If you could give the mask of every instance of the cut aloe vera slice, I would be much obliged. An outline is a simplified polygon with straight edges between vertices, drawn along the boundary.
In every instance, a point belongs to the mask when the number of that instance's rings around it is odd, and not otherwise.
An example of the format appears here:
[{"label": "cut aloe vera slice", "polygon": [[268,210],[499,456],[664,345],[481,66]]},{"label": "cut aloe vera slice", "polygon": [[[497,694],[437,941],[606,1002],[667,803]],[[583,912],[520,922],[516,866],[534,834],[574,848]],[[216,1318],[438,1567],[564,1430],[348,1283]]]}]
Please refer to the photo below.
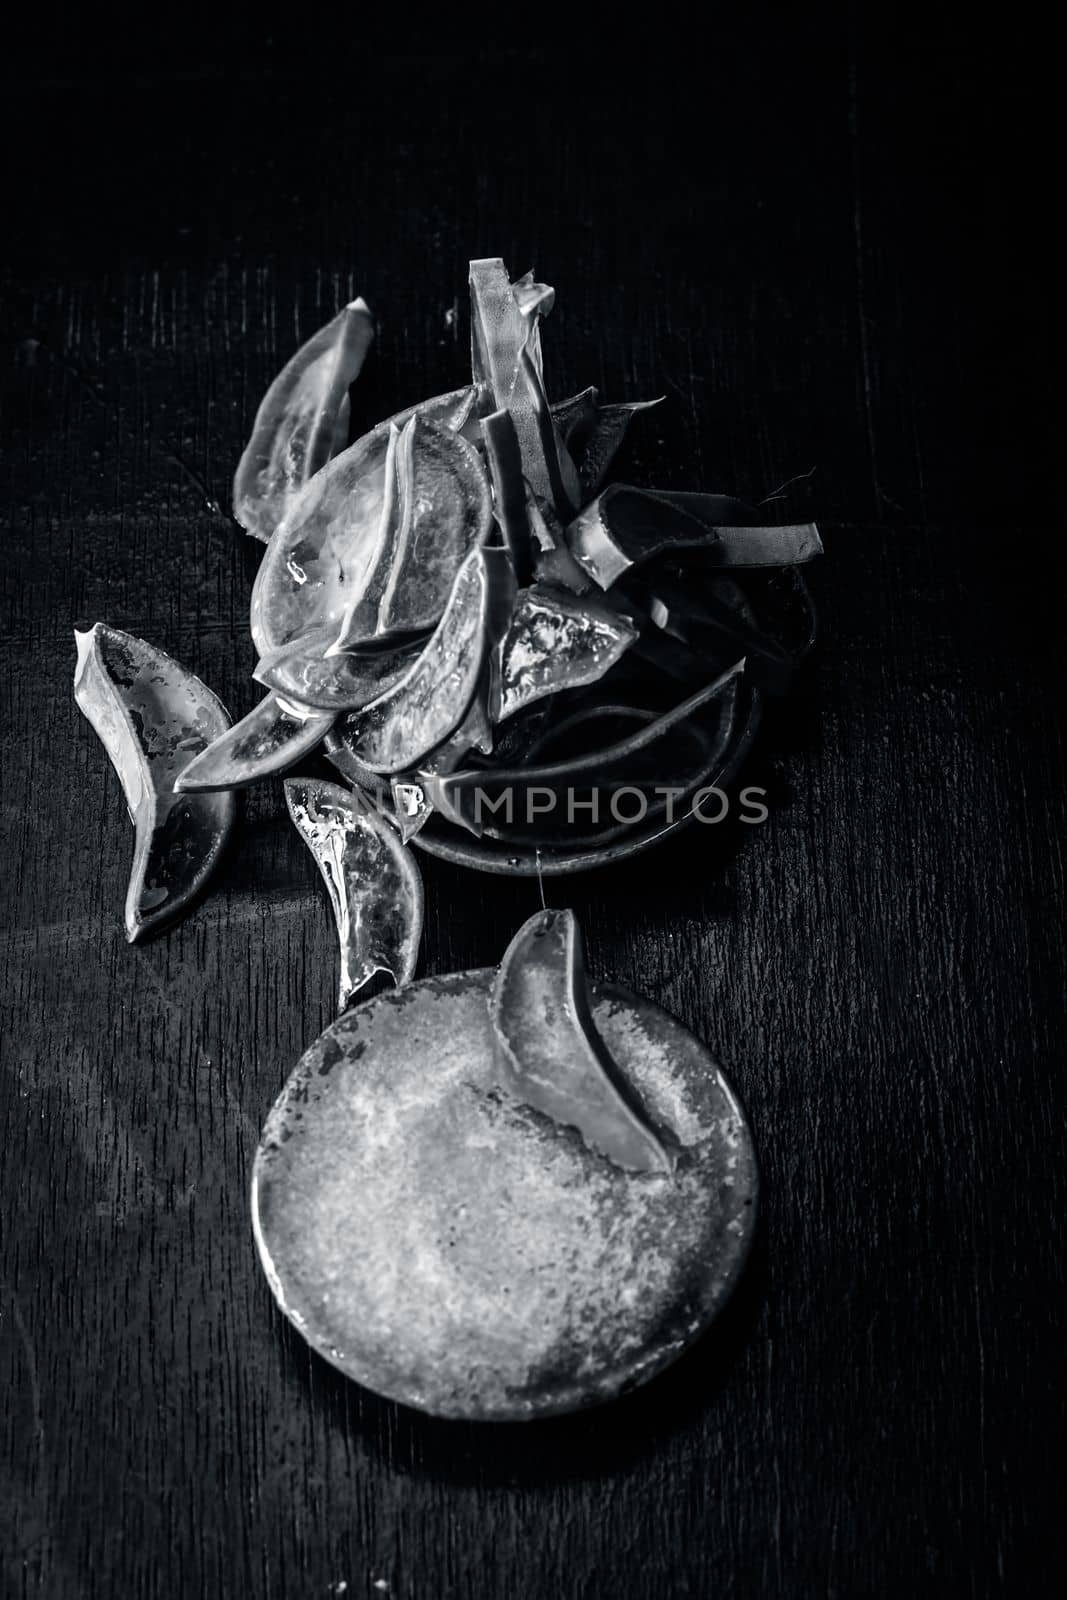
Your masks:
[{"label": "cut aloe vera slice", "polygon": [[553,420],[577,469],[583,500],[590,498],[600,489],[634,416],[661,403],[661,397],[651,401],[614,404],[604,406],[598,405],[598,392],[594,386],[550,407]]},{"label": "cut aloe vera slice", "polygon": [[176,787],[182,794],[238,788],[285,770],[317,747],[333,724],[336,713],[310,711],[272,692],[242,720],[219,737],[186,766],[177,780]]},{"label": "cut aloe vera slice", "polygon": [[548,500],[561,518],[569,517],[582,502],[583,496],[576,468],[566,448],[555,429],[540,373],[528,349],[524,349],[520,361],[519,372],[509,405],[519,439],[525,475],[534,493]]},{"label": "cut aloe vera slice", "polygon": [[544,910],[531,917],[514,937],[500,965],[491,993],[490,1012],[497,1048],[497,1067],[500,1086],[562,1126],[575,1127],[587,1146],[626,1170],[664,1175],[673,1171],[672,1156],[616,1067],[593,1020],[581,932],[573,911]]},{"label": "cut aloe vera slice", "polygon": [[321,630],[298,639],[258,664],[253,677],[267,688],[302,706],[334,712],[359,708],[377,698],[399,680],[413,663],[418,653],[419,643],[406,644],[392,648],[326,655],[332,640],[332,632]]},{"label": "cut aloe vera slice", "polygon": [[175,780],[188,762],[230,727],[229,717],[216,696],[173,658],[138,638],[99,623],[86,632],[76,632],[77,660],[74,688],[76,702],[97,733],[120,780],[137,838],[125,909],[126,935],[133,943],[175,918],[200,890],[219,859],[236,812],[232,794],[188,796],[175,792]]},{"label": "cut aloe vera slice", "polygon": [[589,427],[579,431],[577,436],[568,446],[576,463],[583,502],[599,491],[626,436],[631,422],[636,415],[661,403],[658,398],[651,401],[623,403],[597,407],[596,414]]},{"label": "cut aloe vera slice", "polygon": [[401,841],[405,845],[420,832],[433,814],[434,808],[427,795],[423,784],[411,778],[392,778],[391,783],[391,793],[393,808]]},{"label": "cut aloe vera slice", "polygon": [[569,449],[595,421],[598,409],[598,391],[594,385],[564,400],[552,403],[550,408],[554,424]]},{"label": "cut aloe vera slice", "polygon": [[493,680],[489,709],[492,722],[497,723],[541,697],[596,682],[614,665],[637,636],[637,631],[625,617],[594,601],[535,586],[520,593],[508,630],[495,652]]},{"label": "cut aloe vera slice", "polygon": [[624,485],[613,485],[604,490],[569,523],[566,530],[567,545],[578,563],[601,588],[607,589],[632,567],[667,551],[694,545],[712,545],[716,537],[714,530],[666,499],[648,491]]},{"label": "cut aloe vera slice", "polygon": [[285,781],[286,804],[293,822],[309,849],[327,888],[336,921],[340,947],[339,1011],[343,1009],[375,972],[389,972],[399,988],[413,979],[423,924],[423,885],[417,865],[388,822],[381,817],[366,796],[327,782],[294,778]]},{"label": "cut aloe vera slice", "polygon": [[577,562],[568,547],[563,525],[549,504],[538,499],[528,492],[527,515],[534,553],[534,575],[537,580],[558,587],[562,587],[577,595],[587,594],[595,588],[592,578]]},{"label": "cut aloe vera slice", "polygon": [[511,413],[520,448],[523,472],[535,493],[551,501],[561,516],[571,514],[580,502],[580,487],[575,467],[556,428],[544,393],[540,354],[539,315],[552,304],[547,286],[532,285],[529,277],[513,287],[499,257],[470,262],[472,369],[475,383],[488,386],[498,409],[505,408]]},{"label": "cut aloe vera slice", "polygon": [[342,731],[345,719],[341,719],[327,734],[323,742],[323,754],[352,788],[357,789],[370,796],[377,809],[392,820],[392,798],[390,785],[391,781],[372,771],[359,759],[345,739]]},{"label": "cut aloe vera slice", "polygon": [[336,634],[353,595],[361,590],[375,566],[383,539],[382,508],[391,428],[401,428],[416,410],[426,420],[458,434],[476,425],[477,390],[470,386],[421,403],[378,425],[321,469],[297,494],[271,539],[257,573],[251,601],[251,633],[260,657],[268,657],[301,634],[328,627]]},{"label": "cut aloe vera slice", "polygon": [[571,521],[565,533],[572,556],[599,585],[606,590],[631,568],[669,551],[696,548],[714,565],[726,569],[736,566],[785,565],[819,555],[823,547],[813,523],[773,528],[737,527],[708,523],[693,513],[701,501],[712,502],[720,497],[675,496],[624,485],[609,486]]},{"label": "cut aloe vera slice", "polygon": [[454,771],[472,750],[484,755],[490,755],[494,747],[494,731],[489,712],[489,700],[491,685],[491,674],[487,663],[463,720],[446,740],[424,758],[419,767],[421,774],[439,774]]},{"label": "cut aloe vera slice", "polygon": [[371,641],[431,628],[439,619],[461,563],[472,547],[485,541],[492,529],[492,502],[488,477],[479,453],[457,433],[429,422],[416,413],[391,440],[385,467],[385,497],[374,562],[362,583],[354,583],[332,652],[350,649]]},{"label": "cut aloe vera slice", "polygon": [[482,419],[482,430],[493,489],[495,514],[520,584],[528,582],[532,569],[533,545],[527,509],[528,489],[522,471],[521,455],[513,420],[505,407]]},{"label": "cut aloe vera slice", "polygon": [[429,785],[436,777],[456,770],[472,750],[488,756],[493,751],[494,735],[488,712],[490,674],[485,668],[466,715],[455,731],[440,745],[423,759],[417,771],[391,780],[391,797],[393,810],[402,841],[406,843],[419,832],[433,814],[434,807],[429,792]]},{"label": "cut aloe vera slice", "polygon": [[373,772],[387,774],[410,771],[452,734],[466,716],[481,679],[487,655],[493,643],[493,617],[498,610],[511,609],[504,591],[514,594],[514,576],[506,551],[476,547],[461,565],[438,627],[407,674],[378,700],[346,716],[337,730],[343,743],[351,747],[358,760]]},{"label": "cut aloe vera slice", "polygon": [[532,273],[512,285],[502,258],[483,258],[469,262],[469,279],[471,298],[471,360],[473,381],[491,390],[500,407],[507,404],[515,385],[522,353],[533,336],[532,357],[539,364],[540,352],[537,330],[540,315],[548,313],[554,302],[554,292],[546,285],[533,285]]},{"label": "cut aloe vera slice", "polygon": [[234,517],[253,536],[268,542],[300,488],[347,442],[348,389],[359,374],[375,331],[367,303],[358,297],[298,350],[271,384],[257,412],[250,440],[241,458],[234,480]]}]

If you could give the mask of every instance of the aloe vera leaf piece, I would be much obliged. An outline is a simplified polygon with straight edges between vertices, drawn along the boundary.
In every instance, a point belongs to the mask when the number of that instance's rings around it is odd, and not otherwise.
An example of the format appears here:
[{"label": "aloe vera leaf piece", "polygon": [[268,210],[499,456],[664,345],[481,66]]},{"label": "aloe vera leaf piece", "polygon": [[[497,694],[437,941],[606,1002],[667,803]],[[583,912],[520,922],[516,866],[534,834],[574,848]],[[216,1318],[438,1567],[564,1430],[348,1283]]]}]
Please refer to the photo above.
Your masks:
[{"label": "aloe vera leaf piece", "polygon": [[401,842],[405,845],[420,832],[433,814],[434,808],[427,796],[423,785],[409,778],[393,778],[391,782],[392,800]]},{"label": "aloe vera leaf piece", "polygon": [[382,819],[367,798],[329,782],[296,778],[285,780],[285,795],[290,817],[312,855],[326,885],[336,921],[340,948],[339,1012],[345,1009],[353,995],[378,971],[388,972],[400,988],[412,980],[415,971],[423,921],[424,898],[421,876],[413,858],[388,822]]},{"label": "aloe vera leaf piece", "polygon": [[286,769],[318,746],[333,724],[337,713],[312,711],[272,692],[243,719],[219,737],[184,768],[175,785],[179,792],[188,793],[230,789],[244,786]]},{"label": "aloe vera leaf piece", "polygon": [[353,587],[331,654],[400,633],[428,629],[439,620],[458,569],[471,548],[485,541],[492,528],[492,502],[489,480],[479,453],[460,435],[427,422],[415,414],[400,433],[395,454],[397,493],[395,516],[383,520],[375,562],[362,584]]},{"label": "aloe vera leaf piece", "polygon": [[633,402],[599,406],[597,388],[591,387],[550,407],[553,421],[577,469],[583,500],[595,494],[603,482],[635,414],[661,404],[663,397],[644,402]]},{"label": "aloe vera leaf piece", "polygon": [[595,601],[535,587],[520,593],[508,631],[498,646],[489,713],[493,723],[500,722],[532,701],[565,689],[577,688],[600,680],[637,637],[637,629],[623,616]]},{"label": "aloe vera leaf piece", "polygon": [[542,316],[547,316],[555,304],[555,291],[552,287],[536,281],[531,269],[510,284],[516,303],[522,315],[528,318],[535,314]]},{"label": "aloe vera leaf piece", "polygon": [[365,582],[375,562],[382,536],[381,517],[391,428],[402,428],[414,412],[456,434],[476,426],[476,389],[468,386],[408,408],[361,437],[319,471],[299,491],[270,540],[256,576],[251,603],[251,632],[260,658],[268,656],[303,633],[330,626],[336,634],[353,593]]},{"label": "aloe vera leaf piece", "polygon": [[663,396],[650,401],[624,403],[598,407],[597,414],[590,428],[571,447],[576,463],[583,500],[597,493],[604,481],[615,457],[624,440],[634,416],[661,403]]},{"label": "aloe vera leaf piece", "polygon": [[492,678],[487,661],[466,715],[453,733],[421,761],[418,770],[420,775],[447,773],[456,770],[472,750],[487,756],[492,753],[494,742],[493,726],[488,712]]},{"label": "aloe vera leaf piece", "polygon": [[569,453],[555,429],[540,373],[529,349],[524,347],[520,357],[519,370],[509,406],[519,439],[525,474],[534,492],[549,500],[561,519],[570,516],[582,502],[583,496],[577,470]]},{"label": "aloe vera leaf piece", "polygon": [[579,438],[595,421],[598,409],[598,389],[591,386],[575,395],[551,404],[550,408],[554,424],[565,444],[570,448],[575,437]]},{"label": "aloe vera leaf piece", "polygon": [[313,634],[300,637],[259,663],[254,674],[255,681],[301,706],[333,712],[360,708],[377,698],[399,680],[414,661],[419,645],[409,643],[386,649],[334,655],[326,654],[333,637],[331,631],[319,630]]},{"label": "aloe vera leaf piece", "polygon": [[708,564],[726,569],[762,568],[804,564],[823,555],[823,546],[816,523],[769,525],[761,523],[759,509],[733,497],[711,493],[653,489],[653,493],[716,530],[718,539],[706,554]]},{"label": "aloe vera leaf piece", "polygon": [[652,487],[650,492],[693,516],[709,527],[752,527],[760,525],[761,518],[758,509],[746,501],[730,495],[700,491],[682,491]]},{"label": "aloe vera leaf piece", "polygon": [[527,347],[540,375],[543,371],[543,364],[540,333],[540,319],[549,314],[555,303],[555,288],[535,281],[532,269],[511,284],[511,288],[520,312],[527,322]]},{"label": "aloe vera leaf piece", "polygon": [[175,792],[175,780],[189,760],[230,727],[230,718],[216,696],[196,677],[168,655],[136,637],[99,623],[76,635],[77,655],[74,689],[76,703],[98,735],[119,778],[135,830],[135,850],[125,907],[125,930],[130,943],[142,939],[176,917],[200,890],[220,858],[235,816],[236,802],[231,794],[187,796]]},{"label": "aloe vera leaf piece", "polygon": [[394,421],[389,422],[378,523],[373,540],[373,552],[347,600],[339,631],[335,630],[324,651],[325,656],[339,655],[354,644],[365,643],[376,630],[378,601],[386,584],[396,551],[398,534],[410,501],[411,483],[411,441],[418,413],[413,413],[400,429]]},{"label": "aloe vera leaf piece", "polygon": [[332,433],[329,457],[339,454],[347,447],[350,440],[350,429],[351,411],[350,398],[347,391],[337,409],[334,427]]},{"label": "aloe vera leaf piece", "polygon": [[709,513],[713,502],[727,497],[679,495],[621,485],[609,486],[575,517],[566,530],[567,544],[578,562],[602,588],[608,588],[632,567],[671,550],[694,549],[715,568],[779,566],[812,559],[823,551],[815,524],[768,527],[734,526],[704,521],[693,512],[701,503]]},{"label": "aloe vera leaf piece", "polygon": [[538,305],[545,301],[533,296],[529,313],[525,314],[499,257],[470,262],[472,370],[476,384],[489,385],[497,408],[510,410],[520,446],[524,474],[537,494],[552,500],[562,516],[581,503],[577,472],[555,427],[544,393],[541,371]]},{"label": "aloe vera leaf piece", "polygon": [[473,749],[488,756],[493,750],[493,731],[488,712],[489,674],[483,666],[483,675],[466,715],[456,730],[421,762],[417,771],[391,780],[392,804],[402,841],[406,843],[419,832],[433,814],[434,807],[427,788],[428,779],[456,770]]},{"label": "aloe vera leaf piece", "polygon": [[540,500],[528,489],[527,514],[534,552],[534,573],[536,580],[565,588],[577,595],[589,594],[595,587],[592,578],[577,562],[567,546],[564,527],[548,502]]},{"label": "aloe vera leaf piece", "polygon": [[257,412],[250,440],[242,455],[234,480],[234,517],[251,535],[267,542],[299,490],[348,438],[348,388],[358,375],[375,333],[368,305],[360,297],[348,305],[298,350],[271,384]]},{"label": "aloe vera leaf piece", "polygon": [[711,700],[731,687],[744,671],[746,663],[742,657],[682,701],[628,737],[586,754],[542,764],[526,762],[509,767],[492,767],[485,770],[470,768],[427,779],[427,791],[436,808],[453,821],[480,837],[482,831],[480,798],[487,787],[552,785],[559,782],[571,782],[593,769],[600,772],[610,764],[625,762],[658,740],[677,724],[686,720]]},{"label": "aloe vera leaf piece", "polygon": [[384,805],[385,794],[381,775],[373,772],[356,755],[344,733],[344,717],[326,735],[323,742],[323,749],[326,757],[348,782],[351,786],[371,795],[379,809]]},{"label": "aloe vera leaf piece", "polygon": [[491,992],[490,1005],[499,1085],[561,1126],[574,1127],[588,1147],[623,1169],[669,1177],[675,1168],[672,1155],[620,1073],[594,1023],[581,932],[573,911],[543,910],[531,917],[513,938],[498,969]]},{"label": "aloe vera leaf piece", "polygon": [[528,582],[532,568],[532,541],[530,524],[527,513],[527,486],[523,476],[521,454],[513,420],[509,411],[503,407],[484,418],[481,425],[493,489],[495,514],[512,560],[518,582],[522,584]]},{"label": "aloe vera leaf piece", "polygon": [[717,540],[708,549],[708,560],[712,566],[726,570],[765,568],[804,564],[823,555],[823,547],[816,523],[770,526],[716,526]]},{"label": "aloe vera leaf piece", "polygon": [[419,832],[433,814],[434,807],[427,788],[428,780],[438,775],[455,771],[472,749],[488,756],[493,750],[493,732],[487,709],[489,675],[485,668],[466,716],[454,733],[424,759],[416,772],[391,779],[391,795],[393,810],[402,841],[406,843]]},{"label": "aloe vera leaf piece", "polygon": [[480,679],[490,645],[489,620],[495,603],[493,591],[509,578],[514,581],[506,551],[475,546],[461,565],[438,627],[406,675],[374,703],[347,715],[338,729],[342,739],[371,771],[388,774],[412,770],[453,732],[466,716]]},{"label": "aloe vera leaf piece", "polygon": [[[506,405],[514,388],[522,351],[536,326],[541,309],[551,309],[555,293],[545,285],[537,286],[545,293],[531,296],[523,291],[532,284],[532,273],[512,286],[502,258],[482,258],[469,262],[469,283],[471,298],[471,363],[474,383],[489,388],[500,407]],[[536,343],[532,353],[536,361],[541,353]],[[524,311],[520,300],[524,300],[528,309]]]},{"label": "aloe vera leaf piece", "polygon": [[634,566],[665,551],[695,545],[714,545],[717,532],[658,494],[625,485],[613,485],[604,490],[571,521],[566,529],[567,546],[578,563],[602,589],[607,589]]}]

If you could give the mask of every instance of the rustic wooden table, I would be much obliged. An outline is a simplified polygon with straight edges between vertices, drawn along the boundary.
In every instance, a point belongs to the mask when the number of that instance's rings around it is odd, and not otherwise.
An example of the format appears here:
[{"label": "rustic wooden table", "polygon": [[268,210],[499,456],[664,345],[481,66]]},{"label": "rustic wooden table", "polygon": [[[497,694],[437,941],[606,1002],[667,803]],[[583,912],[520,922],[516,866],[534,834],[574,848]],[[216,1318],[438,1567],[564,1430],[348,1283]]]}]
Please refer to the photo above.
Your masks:
[{"label": "rustic wooden table", "polygon": [[[7,62],[4,450],[2,705],[0,1541],[5,1596],[100,1597],[385,1595],[396,1600],[1045,1594],[1056,1589],[1063,1334],[1063,761],[1061,600],[1047,574],[1059,493],[1041,281],[1029,232],[1041,174],[1015,157],[1029,138],[1028,87],[1002,38],[907,37],[830,12],[768,29],[732,21],[689,57],[616,38],[610,57],[545,49],[478,57],[372,32],[356,46],[227,35],[215,52],[136,39]],[[325,898],[273,784],[255,791],[213,894],[170,934],[131,950],[120,925],[132,841],[115,778],[72,700],[73,624],[101,618],[153,640],[194,667],[238,714],[255,702],[246,600],[259,551],[219,510],[259,395],[296,342],[357,291],[380,313],[378,348],[355,394],[363,423],[464,379],[466,258],[494,253],[557,284],[545,351],[555,394],[595,381],[608,398],[668,397],[638,429],[620,470],[633,480],[763,495],[802,473],[784,506],[821,521],[828,554],[814,580],[825,629],[816,665],[768,719],[745,777],[772,795],[765,827],[698,829],[642,861],[568,883],[597,971],[642,988],[710,1042],[744,1096],[760,1143],[766,1198],[757,1254],[730,1312],[709,1339],[651,1389],[603,1412],[526,1429],[438,1425],[361,1393],[312,1356],[276,1312],[252,1251],[246,1193],[258,1128],[288,1069],[331,1016],[336,953]],[[535,903],[536,888],[427,863],[426,972],[491,963]]]}]

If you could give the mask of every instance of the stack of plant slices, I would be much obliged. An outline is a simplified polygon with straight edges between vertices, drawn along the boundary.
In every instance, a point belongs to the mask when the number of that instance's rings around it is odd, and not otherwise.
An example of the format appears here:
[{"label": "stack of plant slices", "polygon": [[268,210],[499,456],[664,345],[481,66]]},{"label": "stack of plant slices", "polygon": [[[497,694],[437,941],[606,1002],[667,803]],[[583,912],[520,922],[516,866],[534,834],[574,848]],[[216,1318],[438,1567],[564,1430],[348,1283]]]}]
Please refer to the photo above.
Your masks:
[{"label": "stack of plant slices", "polygon": [[408,846],[429,823],[534,848],[549,872],[560,843],[598,848],[630,830],[615,817],[584,824],[558,810],[549,821],[484,819],[470,797],[507,783],[556,791],[621,783],[686,792],[722,767],[722,732],[744,697],[750,720],[760,690],[781,691],[802,652],[763,627],[734,577],[740,569],[788,569],[795,592],[805,593],[795,568],[822,550],[815,526],[762,527],[754,510],[730,498],[603,484],[637,404],[601,406],[593,389],[551,406],[544,387],[540,329],[555,292],[529,275],[512,282],[499,258],[471,262],[471,384],[408,408],[347,445],[348,393],[373,335],[368,307],[355,300],[295,354],[267,392],[234,481],[234,516],[267,545],[252,593],[251,628],[265,698],[234,727],[197,679],[171,660],[153,682],[156,720],[198,718],[185,766],[149,762],[112,659],[149,661],[152,648],[109,630],[83,639],[79,697],[122,775],[138,822],[138,871],[167,852],[175,818],[205,818],[200,836],[186,826],[170,869],[166,901],[130,912],[133,938],[184,906],[216,857],[231,812],[199,803],[288,769],[321,745],[348,785],[304,783],[286,789],[291,813],[330,887],[342,943],[342,1005],[375,969],[410,978],[421,919],[421,890]]}]

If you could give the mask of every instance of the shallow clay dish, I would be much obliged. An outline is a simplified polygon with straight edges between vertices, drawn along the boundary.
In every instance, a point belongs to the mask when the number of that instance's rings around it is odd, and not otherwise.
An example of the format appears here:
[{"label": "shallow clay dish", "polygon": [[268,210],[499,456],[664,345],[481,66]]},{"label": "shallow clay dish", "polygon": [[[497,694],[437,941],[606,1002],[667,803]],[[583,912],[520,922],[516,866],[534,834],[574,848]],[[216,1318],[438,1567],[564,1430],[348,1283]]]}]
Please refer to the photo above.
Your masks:
[{"label": "shallow clay dish", "polygon": [[740,1273],[754,1232],[758,1182],[755,1152],[743,1111],[707,1048],[657,1006],[616,987],[593,988],[593,1017],[619,1071],[681,1150],[673,1176],[625,1171],[589,1149],[578,1135],[497,1088],[488,1002],[494,970],[431,978],[382,995],[339,1018],[304,1055],[268,1118],[253,1168],[253,1224],[261,1258],[278,1304],[312,1346],[344,1373],[382,1395],[441,1417],[512,1421],[564,1412],[605,1401],[646,1381],[681,1354],[723,1307]]}]

